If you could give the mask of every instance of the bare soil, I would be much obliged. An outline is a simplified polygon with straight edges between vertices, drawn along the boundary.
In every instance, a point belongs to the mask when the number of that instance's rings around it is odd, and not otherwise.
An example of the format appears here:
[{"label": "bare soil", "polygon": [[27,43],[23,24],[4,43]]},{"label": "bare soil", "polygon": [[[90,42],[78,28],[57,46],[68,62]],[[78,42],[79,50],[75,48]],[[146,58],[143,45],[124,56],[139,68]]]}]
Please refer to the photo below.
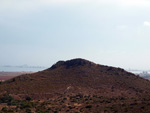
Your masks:
[{"label": "bare soil", "polygon": [[32,73],[30,72],[0,72],[0,81],[5,81],[20,75]]}]

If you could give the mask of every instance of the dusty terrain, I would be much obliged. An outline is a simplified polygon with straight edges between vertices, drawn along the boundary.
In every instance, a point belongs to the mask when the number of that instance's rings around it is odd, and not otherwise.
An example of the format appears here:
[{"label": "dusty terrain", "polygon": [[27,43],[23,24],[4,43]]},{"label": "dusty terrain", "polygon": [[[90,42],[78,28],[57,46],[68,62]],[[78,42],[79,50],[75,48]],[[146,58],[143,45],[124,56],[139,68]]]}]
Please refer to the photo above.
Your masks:
[{"label": "dusty terrain", "polygon": [[8,80],[17,76],[29,73],[30,72],[0,72],[0,81],[1,81],[5,80],[3,81]]},{"label": "dusty terrain", "polygon": [[150,81],[135,75],[124,70],[124,69],[107,66],[96,64],[92,62],[82,59],[74,59],[72,60],[64,61],[60,61],[55,64],[51,67],[43,71],[31,74],[26,74],[18,76],[0,84],[0,94],[1,112],[7,112],[9,111],[17,113],[30,113],[34,112],[39,113],[59,113],[57,112],[64,113],[68,112],[71,113],[77,113],[81,112],[86,113],[126,113],[124,112],[133,113],[150,113]]}]

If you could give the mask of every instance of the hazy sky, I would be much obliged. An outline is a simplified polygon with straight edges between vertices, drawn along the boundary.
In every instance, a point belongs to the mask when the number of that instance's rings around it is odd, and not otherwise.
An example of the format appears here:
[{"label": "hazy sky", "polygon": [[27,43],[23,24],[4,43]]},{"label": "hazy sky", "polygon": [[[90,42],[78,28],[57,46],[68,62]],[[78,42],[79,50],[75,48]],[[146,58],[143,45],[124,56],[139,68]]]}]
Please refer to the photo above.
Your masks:
[{"label": "hazy sky", "polygon": [[66,60],[76,58],[82,58],[90,60],[100,64],[108,65],[125,68],[142,69],[150,69],[150,4],[150,0],[0,0],[0,65],[20,65],[24,64],[33,65],[50,66],[59,60]]}]

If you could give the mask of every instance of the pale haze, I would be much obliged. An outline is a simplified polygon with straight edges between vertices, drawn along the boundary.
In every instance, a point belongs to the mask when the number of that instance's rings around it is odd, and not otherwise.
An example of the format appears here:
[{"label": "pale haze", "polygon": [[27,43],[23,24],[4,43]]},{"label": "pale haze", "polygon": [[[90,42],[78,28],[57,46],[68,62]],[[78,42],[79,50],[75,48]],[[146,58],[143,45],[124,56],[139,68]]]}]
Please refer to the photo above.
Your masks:
[{"label": "pale haze", "polygon": [[0,0],[0,65],[20,65],[24,64],[31,65],[36,65],[49,67],[53,64],[59,60],[67,60],[75,58],[82,58],[90,60],[99,64],[107,65],[124,68],[150,70],[150,51],[149,53],[150,46],[150,0]]}]

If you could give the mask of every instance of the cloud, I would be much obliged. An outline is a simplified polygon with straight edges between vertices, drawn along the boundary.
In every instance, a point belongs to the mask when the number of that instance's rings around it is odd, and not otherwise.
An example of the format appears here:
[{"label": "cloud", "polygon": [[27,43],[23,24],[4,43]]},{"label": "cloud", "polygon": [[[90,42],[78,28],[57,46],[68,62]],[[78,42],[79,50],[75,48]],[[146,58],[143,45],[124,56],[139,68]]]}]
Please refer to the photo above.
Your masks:
[{"label": "cloud", "polygon": [[85,2],[90,0],[38,0],[38,2],[45,3],[70,3],[81,2]]},{"label": "cloud", "polygon": [[128,26],[126,25],[120,25],[115,27],[117,28],[115,29],[120,30],[124,30],[128,28]]},{"label": "cloud", "polygon": [[121,2],[125,5],[138,6],[150,6],[150,0],[121,0]]},{"label": "cloud", "polygon": [[53,6],[61,5],[59,6],[63,5],[78,4],[83,3],[91,5],[91,4],[98,5],[103,5],[101,4],[105,5],[109,4],[112,5],[116,4],[120,6],[121,5],[133,5],[146,6],[150,6],[150,0],[112,0],[114,1],[110,0],[23,0],[25,1],[19,0],[0,0],[0,12],[2,11],[6,11],[10,9],[11,11],[11,9],[18,10],[22,10],[26,11],[35,10],[41,8],[41,7],[50,6],[55,7]]},{"label": "cloud", "polygon": [[144,24],[146,26],[150,26],[150,22],[149,21],[145,21]]},{"label": "cloud", "polygon": [[84,3],[88,3],[92,1],[90,0],[22,0],[24,1],[20,0],[0,0],[0,13],[10,12],[15,11],[20,12],[18,11],[28,12],[26,13],[38,10],[40,10],[47,7],[49,8],[58,7],[58,8],[64,6],[62,5],[66,5],[70,6],[71,4],[75,5],[74,4]]}]

